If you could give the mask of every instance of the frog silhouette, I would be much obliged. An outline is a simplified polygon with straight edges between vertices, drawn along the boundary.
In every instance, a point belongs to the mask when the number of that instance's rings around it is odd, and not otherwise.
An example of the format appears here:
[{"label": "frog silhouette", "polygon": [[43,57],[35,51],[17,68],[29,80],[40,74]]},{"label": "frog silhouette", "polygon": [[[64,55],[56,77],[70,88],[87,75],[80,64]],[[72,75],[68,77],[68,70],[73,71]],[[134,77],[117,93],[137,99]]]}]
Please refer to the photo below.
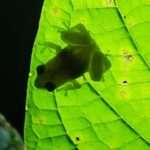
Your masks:
[{"label": "frog silhouette", "polygon": [[39,65],[37,68],[37,77],[35,80],[35,86],[38,88],[45,88],[49,91],[53,91],[53,90],[69,81],[72,81],[79,77],[83,75],[84,73],[89,72],[90,76],[93,81],[99,81],[101,80],[104,73],[105,72],[111,67],[111,64],[109,60],[100,50],[96,43],[92,38],[87,30],[84,26],[83,24],[77,24],[77,25],[73,27],[66,31],[62,31],[61,34],[61,38],[67,45],[66,47],[62,48],[58,45],[52,44],[54,43],[49,43],[49,46],[56,49],[58,53],[51,59],[45,64]]}]

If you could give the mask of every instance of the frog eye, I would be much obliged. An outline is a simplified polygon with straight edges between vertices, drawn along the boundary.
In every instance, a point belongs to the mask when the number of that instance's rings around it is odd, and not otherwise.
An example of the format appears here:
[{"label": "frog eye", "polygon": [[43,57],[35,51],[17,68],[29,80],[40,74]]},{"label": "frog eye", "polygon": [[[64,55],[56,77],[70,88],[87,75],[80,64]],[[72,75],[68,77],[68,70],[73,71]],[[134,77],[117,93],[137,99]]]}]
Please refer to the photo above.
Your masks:
[{"label": "frog eye", "polygon": [[45,66],[43,65],[41,65],[37,67],[37,71],[38,75],[42,74],[44,72],[45,68]]},{"label": "frog eye", "polygon": [[47,82],[45,85],[45,88],[49,91],[53,91],[56,87],[56,85],[51,82]]}]

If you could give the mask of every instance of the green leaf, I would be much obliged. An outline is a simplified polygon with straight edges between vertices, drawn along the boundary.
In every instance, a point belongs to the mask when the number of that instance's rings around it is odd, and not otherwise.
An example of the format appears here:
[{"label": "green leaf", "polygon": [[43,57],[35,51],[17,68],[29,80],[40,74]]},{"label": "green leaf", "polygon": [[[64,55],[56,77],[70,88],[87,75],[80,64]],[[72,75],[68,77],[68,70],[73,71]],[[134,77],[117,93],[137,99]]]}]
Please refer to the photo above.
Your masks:
[{"label": "green leaf", "polygon": [[[109,150],[113,149],[126,150],[150,150],[150,67],[150,54],[149,50],[150,36],[150,0],[75,0],[45,0],[42,11],[37,35],[35,41],[32,54],[31,65],[28,81],[25,128],[25,142],[28,150],[71,150],[75,149],[82,150]],[[70,27],[80,23],[84,24],[89,31],[92,37],[103,52],[111,62],[111,67],[104,75],[104,81],[95,82],[91,80],[88,73],[85,74],[85,78],[77,78],[81,84],[81,88],[77,89],[67,90],[67,95],[65,87],[52,93],[42,89],[38,89],[34,86],[34,82],[37,75],[36,71],[36,67],[41,64],[46,62],[55,56],[55,51],[38,43],[43,43],[50,42],[61,46],[65,46],[60,36],[60,31],[66,30]]]}]

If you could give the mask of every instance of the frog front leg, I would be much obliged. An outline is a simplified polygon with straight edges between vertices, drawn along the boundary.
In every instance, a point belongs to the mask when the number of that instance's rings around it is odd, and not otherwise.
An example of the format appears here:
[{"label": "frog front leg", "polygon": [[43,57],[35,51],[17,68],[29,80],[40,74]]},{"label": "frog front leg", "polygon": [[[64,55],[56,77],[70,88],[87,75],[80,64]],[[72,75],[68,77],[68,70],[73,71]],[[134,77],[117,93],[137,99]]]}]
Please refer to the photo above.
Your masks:
[{"label": "frog front leg", "polygon": [[57,51],[55,52],[58,53],[61,51],[61,47],[58,45],[51,42],[45,42],[41,44],[42,43],[38,43],[38,44],[43,46],[46,47],[51,48]]},{"label": "frog front leg", "polygon": [[62,86],[57,88],[56,91],[60,91],[64,90],[65,92],[65,96],[67,96],[70,90],[76,90],[81,88],[81,83],[77,80],[75,79],[70,81],[64,85],[62,85]]}]

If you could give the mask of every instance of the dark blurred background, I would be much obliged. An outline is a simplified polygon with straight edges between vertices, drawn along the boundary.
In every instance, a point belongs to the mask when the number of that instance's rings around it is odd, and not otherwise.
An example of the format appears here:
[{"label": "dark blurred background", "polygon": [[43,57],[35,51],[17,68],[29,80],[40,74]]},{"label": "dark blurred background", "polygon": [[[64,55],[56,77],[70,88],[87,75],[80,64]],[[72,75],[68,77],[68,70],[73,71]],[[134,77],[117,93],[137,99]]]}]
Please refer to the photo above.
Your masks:
[{"label": "dark blurred background", "polygon": [[26,95],[27,81],[30,63],[30,59],[32,52],[32,48],[36,33],[38,28],[38,24],[43,3],[43,0],[8,0],[0,2],[0,66],[1,64],[0,73],[0,112],[3,113],[6,118],[21,134],[23,137],[24,120],[25,116],[25,105]]}]

